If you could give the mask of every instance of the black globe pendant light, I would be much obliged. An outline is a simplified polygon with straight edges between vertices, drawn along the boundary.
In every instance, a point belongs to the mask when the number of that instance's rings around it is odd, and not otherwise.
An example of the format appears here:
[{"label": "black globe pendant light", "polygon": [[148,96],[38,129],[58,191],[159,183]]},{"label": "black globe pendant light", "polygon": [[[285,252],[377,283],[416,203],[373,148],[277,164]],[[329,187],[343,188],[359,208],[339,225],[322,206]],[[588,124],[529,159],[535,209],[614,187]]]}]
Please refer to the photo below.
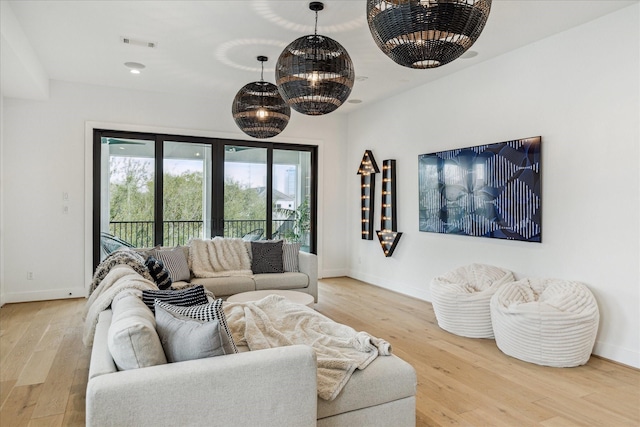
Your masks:
[{"label": "black globe pendant light", "polygon": [[258,56],[257,60],[261,62],[262,69],[260,81],[250,83],[241,88],[235,96],[232,107],[233,118],[238,126],[245,134],[257,138],[270,138],[277,135],[284,130],[290,120],[291,109],[281,96],[276,85],[264,81],[263,77],[264,69],[264,63],[269,59],[265,56]]},{"label": "black globe pendant light", "polygon": [[421,69],[438,67],[457,59],[477,40],[485,26],[491,7],[492,0],[367,0],[367,19],[372,36],[380,49],[395,62],[405,67]]},{"label": "black globe pendant light", "polygon": [[317,34],[317,25],[318,11],[323,10],[324,6],[322,2],[310,2],[309,7],[316,15],[314,34],[301,37],[295,40],[284,49],[277,62],[276,69],[276,83],[283,98],[294,110],[306,115],[322,115],[332,112],[342,105],[350,95],[353,86],[355,75],[353,64],[349,55],[342,45],[328,37]]}]

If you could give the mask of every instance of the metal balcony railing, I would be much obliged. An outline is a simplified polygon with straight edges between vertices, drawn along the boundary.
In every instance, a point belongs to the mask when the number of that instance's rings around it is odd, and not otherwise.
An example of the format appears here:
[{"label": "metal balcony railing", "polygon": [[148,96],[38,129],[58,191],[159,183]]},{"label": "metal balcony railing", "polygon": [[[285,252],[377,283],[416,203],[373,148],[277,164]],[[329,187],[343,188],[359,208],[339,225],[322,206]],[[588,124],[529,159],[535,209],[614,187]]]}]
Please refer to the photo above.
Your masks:
[{"label": "metal balcony railing", "polygon": [[[112,221],[109,225],[109,233],[129,243],[134,247],[142,248],[154,246],[154,221]],[[186,245],[190,239],[208,237],[203,235],[204,225],[203,221],[180,221],[163,221],[163,246],[169,246]],[[238,238],[249,237],[254,240],[261,239],[266,239],[266,220],[224,220],[223,232],[225,237]],[[292,230],[295,222],[291,220],[272,220],[273,238],[285,238],[287,230]]]}]

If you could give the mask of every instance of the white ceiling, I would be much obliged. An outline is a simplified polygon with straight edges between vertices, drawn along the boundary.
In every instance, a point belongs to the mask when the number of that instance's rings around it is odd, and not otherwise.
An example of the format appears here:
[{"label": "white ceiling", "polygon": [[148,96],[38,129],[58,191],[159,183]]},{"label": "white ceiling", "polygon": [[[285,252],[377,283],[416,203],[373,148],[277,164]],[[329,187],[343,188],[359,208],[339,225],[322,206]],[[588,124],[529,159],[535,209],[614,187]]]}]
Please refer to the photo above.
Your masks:
[{"label": "white ceiling", "polygon": [[[265,80],[274,82],[274,65],[282,49],[296,38],[313,32],[314,13],[310,11],[306,0],[158,1],[99,1],[13,0],[8,3],[43,69],[50,79],[213,98],[231,104],[236,92],[248,82],[260,80],[260,67],[256,57],[263,54],[270,58],[265,67]],[[428,70],[413,70],[396,65],[378,49],[370,35],[365,16],[365,0],[328,0],[318,19],[318,32],[335,39],[345,47],[353,60],[357,78],[349,100],[362,100],[361,104],[347,103],[334,113],[347,113],[359,107],[388,97],[576,26],[637,2],[608,0],[593,1],[567,0],[495,0],[484,32],[472,48],[478,55],[471,59],[459,59],[440,68]],[[10,77],[2,79],[2,93],[7,94],[24,83],[10,70],[14,64],[3,55],[2,72]],[[155,49],[122,44],[122,36],[158,43]],[[147,66],[141,75],[132,75],[123,64],[129,61],[142,63]]]}]

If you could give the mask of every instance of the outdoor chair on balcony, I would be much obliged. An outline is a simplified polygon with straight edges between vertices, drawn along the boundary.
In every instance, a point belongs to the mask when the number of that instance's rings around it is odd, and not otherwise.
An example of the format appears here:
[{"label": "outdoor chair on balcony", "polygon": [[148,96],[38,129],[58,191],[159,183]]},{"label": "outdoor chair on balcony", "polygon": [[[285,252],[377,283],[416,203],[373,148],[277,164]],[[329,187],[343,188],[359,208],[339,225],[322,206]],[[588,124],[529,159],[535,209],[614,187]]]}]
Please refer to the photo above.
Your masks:
[{"label": "outdoor chair on balcony", "polygon": [[264,232],[264,230],[260,228],[253,230],[248,233],[247,233],[241,238],[245,241],[255,241],[260,240]]},{"label": "outdoor chair on balcony", "polygon": [[115,236],[105,232],[101,232],[100,239],[100,246],[103,257],[105,257],[118,249],[124,247],[134,247],[131,243],[125,241]]}]

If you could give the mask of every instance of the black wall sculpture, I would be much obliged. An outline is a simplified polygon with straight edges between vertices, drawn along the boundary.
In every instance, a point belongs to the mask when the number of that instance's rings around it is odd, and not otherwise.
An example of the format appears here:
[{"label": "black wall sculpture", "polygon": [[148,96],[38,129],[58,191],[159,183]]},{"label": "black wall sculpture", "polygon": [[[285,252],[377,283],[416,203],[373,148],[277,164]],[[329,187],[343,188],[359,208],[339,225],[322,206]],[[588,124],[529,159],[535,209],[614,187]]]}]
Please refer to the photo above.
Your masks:
[{"label": "black wall sculpture", "polygon": [[396,185],[395,160],[383,160],[382,183],[381,214],[381,230],[376,232],[382,248],[386,257],[390,257],[393,253],[402,233],[397,231],[397,224]]},{"label": "black wall sculpture", "polygon": [[367,240],[373,240],[373,223],[374,217],[372,209],[374,205],[375,183],[375,174],[380,172],[373,155],[370,150],[366,150],[358,170],[357,174],[361,175],[361,227],[362,239]]}]

